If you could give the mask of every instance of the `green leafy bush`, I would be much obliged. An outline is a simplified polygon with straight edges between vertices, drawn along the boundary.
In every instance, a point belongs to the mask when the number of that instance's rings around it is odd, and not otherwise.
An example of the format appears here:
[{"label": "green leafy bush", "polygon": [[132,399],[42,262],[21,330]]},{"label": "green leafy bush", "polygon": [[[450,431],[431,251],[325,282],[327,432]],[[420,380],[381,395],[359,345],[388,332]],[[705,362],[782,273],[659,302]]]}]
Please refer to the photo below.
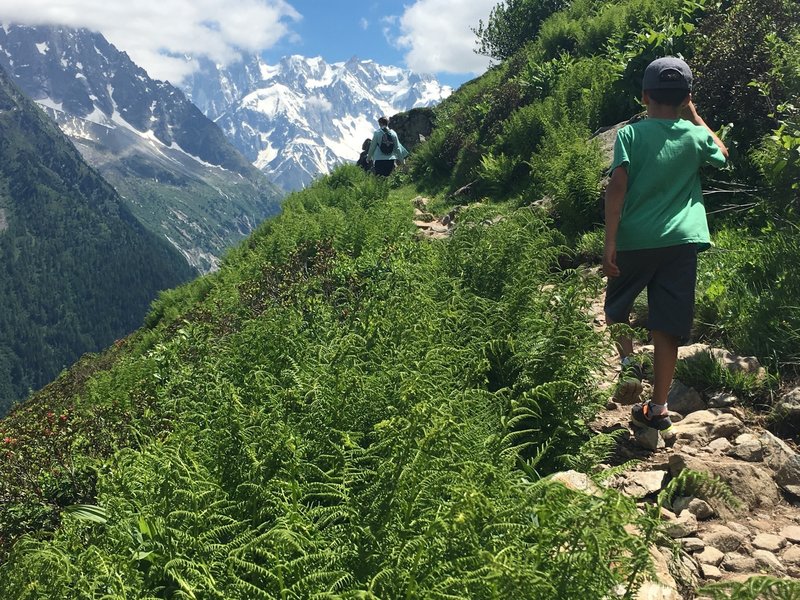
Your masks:
[{"label": "green leafy bush", "polygon": [[715,235],[716,248],[701,255],[697,305],[697,326],[701,334],[720,341],[738,353],[755,355],[768,362],[776,361],[780,364],[796,363],[800,357],[800,282],[793,272],[794,265],[800,260],[800,243],[794,230],[769,226],[755,234],[743,229],[725,229]]}]

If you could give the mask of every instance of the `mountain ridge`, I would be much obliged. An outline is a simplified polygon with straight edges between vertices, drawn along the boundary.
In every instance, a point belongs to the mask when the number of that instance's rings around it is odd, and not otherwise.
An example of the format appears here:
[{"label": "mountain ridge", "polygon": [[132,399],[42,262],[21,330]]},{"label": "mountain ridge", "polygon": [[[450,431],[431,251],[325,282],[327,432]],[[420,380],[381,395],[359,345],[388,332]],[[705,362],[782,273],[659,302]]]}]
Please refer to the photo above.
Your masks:
[{"label": "mountain ridge", "polygon": [[171,245],[146,229],[107,182],[83,160],[79,152],[35,104],[27,98],[0,67],[0,307],[0,413],[4,413],[10,403],[51,380],[64,367],[84,352],[96,351],[138,326],[157,291],[182,283],[196,274]]},{"label": "mountain ridge", "polygon": [[187,96],[208,116],[218,124],[231,142],[256,166],[287,190],[300,189],[319,175],[328,173],[336,165],[357,160],[362,141],[374,131],[378,117],[434,105],[451,94],[451,88],[439,84],[434,77],[391,66],[383,66],[372,60],[361,60],[354,56],[347,61],[328,63],[321,58],[290,55],[271,66],[255,55],[223,68],[207,60],[200,60],[200,69],[181,85]]},{"label": "mountain ridge", "polygon": [[7,67],[21,88],[51,115],[86,157],[114,185],[143,223],[177,247],[189,263],[202,271],[215,269],[224,250],[249,233],[258,222],[277,211],[281,193],[228,142],[223,133],[171,84],[153,79],[100,34],[83,29],[5,25],[0,30],[0,65]]}]

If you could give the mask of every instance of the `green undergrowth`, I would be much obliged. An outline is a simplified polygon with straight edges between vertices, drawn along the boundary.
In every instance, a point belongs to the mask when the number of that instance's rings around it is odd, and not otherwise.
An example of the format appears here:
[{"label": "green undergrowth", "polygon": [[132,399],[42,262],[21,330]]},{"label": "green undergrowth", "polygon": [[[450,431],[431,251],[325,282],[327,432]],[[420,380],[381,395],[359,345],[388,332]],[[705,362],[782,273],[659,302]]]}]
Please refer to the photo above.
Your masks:
[{"label": "green undergrowth", "polygon": [[[0,570],[0,596],[7,598],[600,598],[619,583],[632,595],[647,572],[648,550],[659,521],[613,490],[590,496],[549,481],[546,475],[576,464],[587,470],[606,458],[606,445],[593,443],[586,424],[603,403],[594,379],[601,341],[586,318],[587,300],[597,293],[592,279],[558,267],[564,239],[537,210],[499,206],[466,208],[459,215],[460,226],[448,242],[416,241],[411,224],[413,189],[396,188],[347,166],[309,189],[288,198],[282,212],[228,257],[220,272],[165,294],[155,303],[146,328],[137,333],[109,369],[95,373],[80,387],[60,436],[62,453],[81,451],[81,469],[72,474],[84,488],[61,498],[38,489],[53,469],[42,441],[31,434],[7,449],[5,469],[23,455],[40,457],[13,486],[3,474],[18,521],[1,525],[19,537]],[[85,451],[94,414],[109,424],[124,416],[128,428]],[[36,497],[49,518],[23,513]],[[627,533],[634,522],[642,535]],[[62,511],[67,503],[85,506]]]}]

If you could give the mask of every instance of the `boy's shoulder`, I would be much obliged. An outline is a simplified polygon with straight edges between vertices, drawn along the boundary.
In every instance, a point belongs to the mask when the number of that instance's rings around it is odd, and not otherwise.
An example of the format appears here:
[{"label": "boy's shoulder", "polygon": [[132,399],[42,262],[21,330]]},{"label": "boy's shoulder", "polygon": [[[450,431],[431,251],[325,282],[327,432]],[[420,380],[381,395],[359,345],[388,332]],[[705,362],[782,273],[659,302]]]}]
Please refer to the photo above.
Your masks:
[{"label": "boy's shoulder", "polygon": [[656,119],[646,118],[633,123],[627,124],[618,131],[618,137],[624,140],[639,137],[649,138],[652,137],[663,137],[675,139],[676,133],[679,137],[696,138],[704,138],[706,134],[704,129],[684,119]]}]

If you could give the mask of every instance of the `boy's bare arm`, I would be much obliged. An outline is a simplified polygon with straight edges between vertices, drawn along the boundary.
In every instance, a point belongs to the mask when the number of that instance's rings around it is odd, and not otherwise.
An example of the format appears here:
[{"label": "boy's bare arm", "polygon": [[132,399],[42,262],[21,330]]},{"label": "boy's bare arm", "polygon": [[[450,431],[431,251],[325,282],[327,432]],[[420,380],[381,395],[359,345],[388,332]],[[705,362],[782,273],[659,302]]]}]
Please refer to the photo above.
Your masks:
[{"label": "boy's bare arm", "polygon": [[725,158],[727,159],[729,155],[727,147],[725,145],[717,135],[705,122],[700,116],[697,111],[693,101],[690,99],[688,104],[681,110],[680,116],[698,126],[704,127],[711,135],[714,142],[720,149]]},{"label": "boy's bare arm", "polygon": [[625,166],[618,166],[612,173],[611,178],[606,190],[605,201],[605,238],[603,262],[603,273],[609,277],[618,277],[620,273],[616,263],[616,238],[625,195],[627,191],[628,175]]}]

